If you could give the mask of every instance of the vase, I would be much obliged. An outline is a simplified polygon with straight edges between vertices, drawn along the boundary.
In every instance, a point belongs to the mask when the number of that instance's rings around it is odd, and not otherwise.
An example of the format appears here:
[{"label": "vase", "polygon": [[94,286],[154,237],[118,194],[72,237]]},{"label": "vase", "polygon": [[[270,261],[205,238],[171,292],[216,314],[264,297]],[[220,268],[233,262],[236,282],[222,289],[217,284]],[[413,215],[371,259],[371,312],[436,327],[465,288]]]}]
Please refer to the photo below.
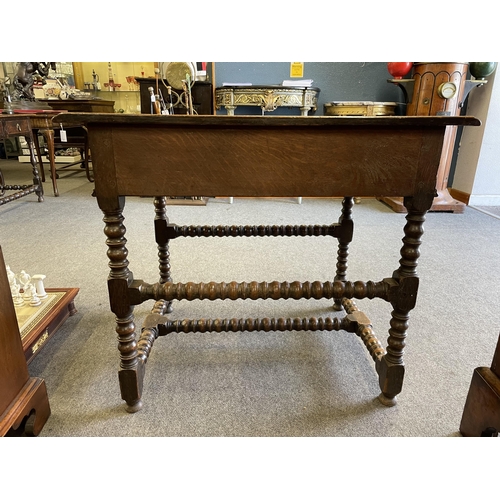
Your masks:
[{"label": "vase", "polygon": [[477,79],[483,79],[493,73],[496,67],[497,63],[495,62],[469,62],[469,70],[472,76],[473,76]]}]

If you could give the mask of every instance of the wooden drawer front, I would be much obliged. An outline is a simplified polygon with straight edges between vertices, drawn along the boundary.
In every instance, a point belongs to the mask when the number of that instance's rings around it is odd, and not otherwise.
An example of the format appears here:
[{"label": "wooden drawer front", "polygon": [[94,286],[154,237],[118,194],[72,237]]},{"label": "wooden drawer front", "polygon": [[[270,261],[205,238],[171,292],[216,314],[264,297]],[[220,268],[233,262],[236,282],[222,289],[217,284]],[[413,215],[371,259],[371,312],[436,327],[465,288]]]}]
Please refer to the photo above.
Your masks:
[{"label": "wooden drawer front", "polygon": [[29,121],[27,120],[19,119],[17,120],[8,120],[4,122],[4,130],[6,136],[15,135],[21,135],[30,134],[31,131]]}]

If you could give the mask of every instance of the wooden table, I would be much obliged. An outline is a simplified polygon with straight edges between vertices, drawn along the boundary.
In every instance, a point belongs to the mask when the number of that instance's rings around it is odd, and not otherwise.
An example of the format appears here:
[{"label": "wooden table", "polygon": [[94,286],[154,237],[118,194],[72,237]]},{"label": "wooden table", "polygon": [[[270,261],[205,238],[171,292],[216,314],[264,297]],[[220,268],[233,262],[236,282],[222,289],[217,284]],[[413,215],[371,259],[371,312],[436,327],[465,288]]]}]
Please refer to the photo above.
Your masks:
[{"label": "wooden table", "polygon": [[[38,201],[42,203],[44,194],[43,190],[42,179],[39,173],[37,162],[35,155],[35,147],[38,143],[35,137],[37,133],[33,133],[33,124],[30,116],[16,115],[6,115],[0,114],[0,139],[4,139],[9,137],[24,136],[30,150],[30,160],[33,176],[33,183],[30,185],[16,185],[6,184],[3,175],[0,170],[0,205],[2,205],[34,193],[38,196]],[[12,194],[5,196],[5,191],[16,191]]]},{"label": "wooden table", "polygon": [[59,196],[56,177],[57,179],[55,160],[54,134],[52,118],[61,112],[59,111],[38,110],[34,109],[23,112],[16,110],[14,115],[0,115],[0,120],[5,124],[3,129],[4,137],[17,136],[24,136],[31,151],[32,147],[34,147],[42,173],[40,177],[35,157],[31,155],[31,163],[33,167],[34,177],[34,185],[39,185],[39,201],[43,201],[43,189],[39,176],[44,183],[45,177],[43,167],[43,160],[38,139],[38,132],[43,135],[47,145],[53,189],[55,197]]},{"label": "wooden table", "polygon": [[42,103],[57,111],[81,112],[90,113],[114,113],[114,100],[94,99],[67,99],[63,100],[55,99],[39,99],[38,102]]},{"label": "wooden table", "polygon": [[[392,406],[402,389],[404,370],[403,355],[410,311],[415,307],[419,281],[416,270],[425,216],[434,199],[437,174],[446,125],[481,125],[474,117],[299,117],[177,116],[75,115],[68,113],[55,117],[54,122],[69,125],[82,120],[87,126],[93,157],[97,203],[103,212],[110,270],[108,280],[110,307],[116,318],[120,364],[119,377],[122,396],[130,413],[142,407],[142,384],[146,363],[156,338],[172,332],[233,331],[345,330],[358,335],[374,361],[381,391],[380,401]],[[332,236],[338,240],[337,263],[330,282],[173,283],[169,258],[169,244],[178,237],[220,237],[225,236]],[[178,226],[168,221],[166,196],[202,196],[290,197],[344,197],[339,222],[324,226]],[[391,275],[379,281],[348,281],[346,277],[348,249],[353,235],[352,207],[354,197],[404,196],[407,211],[400,262]],[[334,308],[345,313],[341,318],[265,319],[215,319],[172,321],[168,315],[174,300],[301,299],[331,299]],[[128,254],[124,216],[126,196],[154,196],[155,234],[159,258],[159,278],[157,283],[148,283],[132,275],[134,256]],[[393,308],[386,349],[377,338],[368,317],[358,309],[353,299],[378,299],[390,303]],[[154,301],[154,306],[137,334],[133,307],[146,301]]]}]

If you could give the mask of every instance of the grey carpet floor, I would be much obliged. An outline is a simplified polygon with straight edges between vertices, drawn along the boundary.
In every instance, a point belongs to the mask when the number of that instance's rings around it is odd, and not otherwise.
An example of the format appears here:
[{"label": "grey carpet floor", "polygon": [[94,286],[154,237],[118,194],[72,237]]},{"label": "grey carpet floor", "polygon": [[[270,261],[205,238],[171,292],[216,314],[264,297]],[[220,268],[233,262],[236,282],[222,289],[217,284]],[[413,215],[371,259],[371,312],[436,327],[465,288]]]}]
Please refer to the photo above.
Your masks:
[{"label": "grey carpet floor", "polygon": [[[157,340],[147,364],[143,398],[145,407],[135,415],[126,413],[118,388],[118,355],[113,315],[109,311],[106,283],[108,270],[102,216],[91,193],[93,187],[82,173],[65,173],[59,181],[60,197],[55,198],[47,181],[45,201],[38,204],[34,195],[0,207],[0,241],[6,262],[14,270],[46,274],[45,287],[80,287],[75,303],[78,310],[46,345],[29,367],[31,375],[46,379],[52,413],[40,436],[198,436],[419,437],[459,436],[458,429],[473,370],[478,366],[489,366],[499,333],[500,269],[500,220],[468,207],[463,214],[431,213],[427,217],[418,269],[421,280],[417,307],[411,314],[405,356],[406,372],[403,390],[395,407],[387,408],[378,403],[379,388],[373,362],[355,334],[332,332],[174,334]],[[175,281],[256,281],[331,280],[335,273],[336,241],[329,238],[185,238],[171,243],[172,274]],[[236,199],[232,205],[223,199],[211,199],[205,207],[169,206],[170,221],[179,224],[327,224],[339,219],[340,200],[306,198],[300,206],[294,199]],[[348,276],[349,280],[378,280],[390,276],[398,264],[404,218],[372,198],[354,206],[355,236],[350,250]],[[282,301],[176,302],[172,317],[211,317],[316,316],[333,314],[328,300],[286,303]],[[152,231],[153,207],[150,198],[128,198],[125,210],[130,267],[136,277],[152,282],[156,279],[156,248]],[[370,316],[379,339],[385,346],[391,306],[383,302],[363,300],[357,305]],[[22,182],[30,171],[14,162],[0,161],[7,183]],[[150,303],[136,308],[137,325],[149,310]]]},{"label": "grey carpet floor", "polygon": [[472,207],[471,207],[493,217],[500,218],[500,206],[474,206]]}]

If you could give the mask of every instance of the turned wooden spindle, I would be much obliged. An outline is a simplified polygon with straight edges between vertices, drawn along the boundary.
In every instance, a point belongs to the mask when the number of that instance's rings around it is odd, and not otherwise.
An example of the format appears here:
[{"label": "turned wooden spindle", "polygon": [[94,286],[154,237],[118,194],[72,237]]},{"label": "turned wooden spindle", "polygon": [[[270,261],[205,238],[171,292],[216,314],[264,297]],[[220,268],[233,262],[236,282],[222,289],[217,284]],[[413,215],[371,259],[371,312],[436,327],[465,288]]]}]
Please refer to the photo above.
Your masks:
[{"label": "turned wooden spindle", "polygon": [[214,319],[184,320],[168,321],[161,325],[161,334],[177,333],[210,332],[246,332],[262,331],[266,332],[275,331],[285,332],[286,331],[329,331],[350,330],[349,321],[346,317],[342,318],[316,318],[248,318]]},{"label": "turned wooden spindle", "polygon": [[234,225],[230,226],[178,226],[174,224],[168,226],[168,238],[173,239],[179,237],[230,237],[283,236],[337,236],[339,224],[325,225],[280,225],[238,226]]},{"label": "turned wooden spindle", "polygon": [[[107,238],[106,243],[108,247],[107,253],[109,260],[110,273],[108,279],[108,287],[111,308],[116,318],[116,332],[118,336],[118,348],[120,355],[120,370],[119,375],[122,397],[127,403],[127,411],[132,412],[138,411],[142,406],[140,395],[142,382],[140,382],[137,372],[138,364],[138,357],[133,306],[123,301],[123,297],[126,295],[129,281],[133,277],[128,268],[129,263],[127,259],[128,253],[125,235],[126,229],[123,223],[123,206],[111,211],[106,211],[103,220],[105,224],[104,232]],[[135,383],[131,384],[132,379]]]},{"label": "turned wooden spindle", "polygon": [[[342,208],[341,215],[339,219],[339,223],[342,229],[342,233],[339,237],[338,244],[336,271],[335,281],[346,281],[347,264],[349,249],[349,245],[352,240],[353,230],[352,208],[354,203],[353,197],[344,197],[342,204]],[[342,305],[341,300],[337,298],[334,301],[334,310],[342,310]]]},{"label": "turned wooden spindle", "polygon": [[162,299],[169,301],[176,300],[227,300],[248,299],[252,300],[263,299],[313,299],[352,298],[361,299],[365,298],[372,299],[376,297],[387,300],[389,286],[386,281],[377,282],[369,281],[344,282],[336,281],[322,282],[318,281],[310,282],[254,282],[234,282],[227,283],[218,283],[214,282],[204,283],[180,283],[148,284],[140,281],[136,289],[132,288],[130,292],[130,302],[135,305],[151,299],[157,300]]},{"label": "turned wooden spindle", "polygon": [[379,381],[382,392],[379,398],[382,403],[388,406],[396,405],[396,395],[401,392],[404,375],[404,369],[403,356],[408,326],[410,311],[415,307],[419,281],[416,270],[420,252],[421,238],[423,234],[423,224],[425,220],[425,210],[419,209],[416,205],[424,202],[411,198],[405,198],[404,202],[408,212],[406,218],[407,222],[404,229],[403,245],[400,252],[401,256],[399,268],[394,272],[393,276],[399,283],[398,294],[391,296],[391,302],[393,309],[391,316],[389,334],[387,341],[386,353],[377,365],[377,370],[380,376]]}]

